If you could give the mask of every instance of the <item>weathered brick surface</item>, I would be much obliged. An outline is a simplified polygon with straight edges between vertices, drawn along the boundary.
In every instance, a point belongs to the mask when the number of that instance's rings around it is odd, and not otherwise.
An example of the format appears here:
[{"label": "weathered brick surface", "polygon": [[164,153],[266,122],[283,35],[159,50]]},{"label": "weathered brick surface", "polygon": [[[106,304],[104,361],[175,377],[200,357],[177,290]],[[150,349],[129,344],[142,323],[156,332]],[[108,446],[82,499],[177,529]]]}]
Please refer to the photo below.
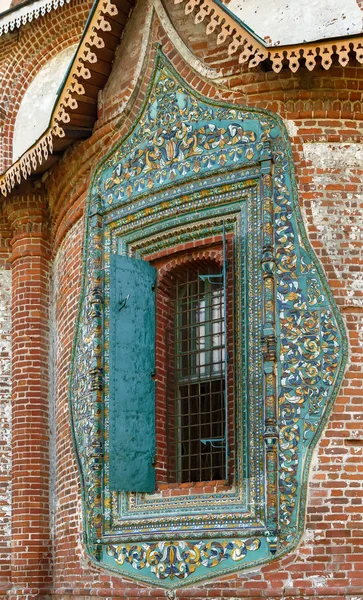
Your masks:
[{"label": "weathered brick surface", "polygon": [[51,549],[50,545],[49,480],[49,419],[48,415],[49,391],[48,363],[49,347],[48,341],[49,331],[49,262],[50,256],[48,236],[49,231],[46,201],[38,194],[13,197],[6,203],[5,212],[13,230],[11,262],[12,266],[12,479],[11,554],[11,598],[34,597],[49,590]]},{"label": "weathered brick surface", "polygon": [[8,588],[10,573],[10,540],[11,530],[10,526],[11,506],[11,271],[3,268],[0,272],[0,593]]},{"label": "weathered brick surface", "polygon": [[10,242],[12,235],[7,221],[2,217],[0,221],[0,594],[5,593],[10,585],[11,508],[11,274],[9,261],[11,252]]},{"label": "weathered brick surface", "polygon": [[[201,80],[179,56],[158,26],[154,22],[154,38],[162,42],[164,50],[178,70],[192,86],[208,95],[275,110],[285,119],[289,130],[296,170],[300,200],[310,240],[324,267],[336,299],[346,320],[351,341],[350,366],[326,431],[316,453],[310,482],[307,526],[302,543],[295,553],[254,573],[225,578],[195,588],[178,590],[177,597],[231,597],[265,598],[283,597],[300,598],[312,596],[342,598],[361,594],[363,582],[359,570],[363,554],[361,531],[362,525],[362,479],[359,473],[362,467],[362,412],[359,406],[362,382],[362,347],[361,294],[359,271],[349,263],[357,265],[363,256],[357,216],[362,208],[361,172],[357,163],[347,169],[342,160],[342,148],[347,144],[361,144],[361,123],[351,105],[344,116],[340,86],[345,91],[348,84],[340,67],[332,71],[332,77],[326,74],[294,76],[290,72],[277,75],[269,73],[241,73],[247,83],[232,79],[228,64],[223,83],[229,87],[224,92]],[[129,127],[139,110],[151,71],[153,49],[138,96],[130,103],[131,111],[116,132],[109,125],[120,116],[117,110],[117,89],[133,91],[132,80],[135,68],[121,45],[109,83],[103,94],[98,128],[93,137],[82,146],[84,154],[77,150],[52,173],[51,196],[54,200],[54,213],[58,215],[56,191],[61,189],[62,195],[59,205],[72,205],[71,195],[79,205],[78,190],[82,195],[90,168],[103,153],[103,141],[109,146],[122,136]],[[76,594],[113,596],[118,597],[165,597],[165,592],[145,588],[110,577],[90,566],[75,543],[78,536],[78,500],[76,494],[73,504],[59,505],[58,523],[67,523],[75,533],[75,540],[70,544],[69,537],[57,536],[57,549],[55,591],[65,598],[70,598],[70,588]],[[314,152],[319,156],[324,151],[335,155],[334,167],[321,169]],[[62,245],[64,255],[74,255],[74,245],[67,235]],[[348,74],[355,82],[349,84],[358,88],[362,70],[355,67]],[[306,86],[307,76],[313,81],[306,98],[299,87]],[[65,180],[65,173],[71,167],[72,181]],[[67,432],[66,414],[61,430]],[[70,443],[69,432],[61,443]],[[137,15],[137,21],[141,22],[145,15]],[[62,555],[67,555],[67,562],[60,561]],[[135,37],[132,52],[136,54]],[[219,69],[223,71],[224,65],[219,62]],[[61,221],[66,222],[66,211]],[[61,331],[67,326],[62,321]],[[74,322],[75,314],[68,319]]]},{"label": "weathered brick surface", "polygon": [[[228,59],[225,46],[216,46],[215,34],[205,37],[205,27],[197,27],[168,1],[168,7],[181,37],[194,53],[193,69],[181,55],[183,48],[175,33],[172,44],[155,16],[149,29],[150,40],[142,28],[152,14],[141,4],[117,52],[110,80],[100,96],[99,118],[92,138],[71,148],[50,173],[47,182],[52,225],[51,237],[54,262],[52,329],[55,337],[55,465],[53,594],[65,600],[100,596],[118,598],[165,598],[165,592],[124,581],[90,564],[81,543],[80,487],[72,446],[68,406],[68,376],[81,281],[83,222],[86,195],[92,170],[103,154],[129,130],[142,104],[153,66],[154,42],[158,41],[176,69],[190,85],[206,96],[274,111],[284,119],[290,137],[297,180],[299,199],[309,239],[323,266],[346,325],[349,338],[349,363],[343,384],[321,441],[315,452],[309,487],[306,531],[296,552],[259,570],[222,578],[194,588],[185,588],[177,592],[178,598],[288,598],[301,600],[312,597],[336,600],[363,598],[363,415],[362,406],[363,360],[362,251],[363,167],[362,112],[363,67],[352,62],[346,69],[336,66],[327,72],[318,68],[311,73],[301,69],[296,75],[285,69],[279,75],[260,69],[245,72],[233,57]],[[18,256],[13,264],[14,288],[13,316],[19,319],[14,328],[21,332],[19,297],[22,264],[28,273],[34,259]],[[14,539],[13,566],[21,558],[26,566],[21,576],[25,578],[31,559]],[[148,49],[143,69],[137,59],[143,42]],[[48,283],[43,279],[37,292],[48,296]],[[36,267],[47,274],[48,263],[44,258]],[[47,334],[47,321],[39,317],[37,323]],[[14,410],[22,410],[20,390],[14,389],[20,400]],[[40,462],[34,465],[34,478],[39,477]],[[38,400],[44,403],[46,396],[37,388]],[[20,238],[13,244],[13,254],[20,248]],[[40,245],[28,236],[25,244]],[[201,68],[208,67],[209,79]],[[47,494],[46,486],[37,495]],[[2,247],[8,248],[5,235]],[[18,448],[15,436],[13,452]],[[30,532],[21,532],[21,540]],[[7,249],[2,255],[7,262]]]},{"label": "weathered brick surface", "polygon": [[[70,438],[68,396],[67,386],[69,373],[69,367],[81,280],[81,252],[83,233],[83,220],[78,220],[60,247],[53,267],[53,292],[52,296],[54,337],[54,361],[56,373],[55,409],[56,447],[56,467],[55,477],[56,481],[54,503],[56,507],[65,506],[67,518],[61,517],[61,511],[57,510],[54,525],[54,585],[72,588],[80,571],[78,561],[85,562],[84,553],[80,543],[79,534],[81,530],[80,491],[77,473],[77,467]],[[69,567],[63,568],[68,563]]]}]

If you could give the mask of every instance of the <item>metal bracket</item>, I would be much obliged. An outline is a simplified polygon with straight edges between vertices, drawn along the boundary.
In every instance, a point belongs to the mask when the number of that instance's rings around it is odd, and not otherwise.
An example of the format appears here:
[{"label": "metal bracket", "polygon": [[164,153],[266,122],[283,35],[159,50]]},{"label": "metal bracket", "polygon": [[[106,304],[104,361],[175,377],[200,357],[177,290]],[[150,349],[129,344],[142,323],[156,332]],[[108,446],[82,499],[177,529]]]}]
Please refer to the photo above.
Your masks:
[{"label": "metal bracket", "polygon": [[211,274],[203,275],[199,275],[199,278],[203,281],[207,281],[212,285],[219,285],[220,283],[220,281],[212,281],[213,279],[217,279],[217,278],[223,281],[223,273],[217,274]]},{"label": "metal bracket", "polygon": [[222,438],[204,438],[200,440],[202,444],[207,445],[208,443],[210,444],[212,448],[221,448],[225,447],[225,439],[224,437]]}]

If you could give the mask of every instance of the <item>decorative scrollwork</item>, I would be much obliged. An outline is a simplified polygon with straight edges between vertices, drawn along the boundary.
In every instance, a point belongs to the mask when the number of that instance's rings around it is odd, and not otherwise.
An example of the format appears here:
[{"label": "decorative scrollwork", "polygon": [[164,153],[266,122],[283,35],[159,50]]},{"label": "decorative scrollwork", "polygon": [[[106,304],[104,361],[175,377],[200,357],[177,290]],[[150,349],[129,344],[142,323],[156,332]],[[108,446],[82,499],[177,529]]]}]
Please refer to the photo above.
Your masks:
[{"label": "decorative scrollwork", "polygon": [[[194,92],[178,77],[160,53],[144,107],[131,132],[106,156],[96,173],[88,207],[84,281],[71,383],[71,400],[77,449],[86,488],[85,501],[87,539],[102,548],[100,562],[136,579],[174,586],[203,577],[213,567],[219,573],[234,571],[240,566],[266,562],[295,542],[303,527],[305,494],[310,454],[342,377],[345,356],[344,331],[323,274],[307,243],[294,196],[286,141],[280,122],[272,115],[208,101]],[[248,341],[249,357],[246,378],[249,394],[244,406],[249,412],[249,457],[244,457],[238,448],[236,464],[241,474],[245,459],[249,470],[249,506],[258,507],[261,527],[257,534],[239,508],[230,510],[230,497],[224,497],[216,517],[203,514],[196,499],[192,507],[188,498],[172,515],[157,497],[111,492],[108,487],[108,337],[102,338],[102,328],[107,321],[107,298],[109,282],[109,253],[130,244],[132,251],[149,254],[170,247],[170,238],[195,242],[202,222],[209,235],[218,235],[219,224],[229,206],[238,207],[241,247],[246,243],[247,268],[236,270],[236,277],[246,284],[248,314],[235,333]],[[222,539],[210,541],[210,522],[217,523],[221,531],[232,531]],[[103,389],[93,381],[90,369],[98,369],[104,365]],[[244,188],[254,189],[252,179],[259,177],[259,197],[255,192],[245,201],[241,195]],[[103,439],[104,457],[96,455],[89,450]],[[185,541],[188,530],[204,541]],[[169,228],[160,228],[160,222],[171,224]],[[245,401],[238,390],[239,406]],[[199,222],[192,220],[197,209]],[[116,542],[107,546],[110,535]],[[204,220],[210,210],[216,214]]]},{"label": "decorative scrollwork", "polygon": [[248,552],[256,552],[260,547],[261,543],[258,538],[250,538],[245,540],[216,541],[192,543],[185,541],[161,542],[153,544],[128,545],[108,545],[107,554],[113,558],[117,564],[123,565],[126,561],[136,570],[148,568],[161,580],[170,579],[186,579],[199,567],[212,568],[229,558],[234,561],[242,561],[246,556]]}]

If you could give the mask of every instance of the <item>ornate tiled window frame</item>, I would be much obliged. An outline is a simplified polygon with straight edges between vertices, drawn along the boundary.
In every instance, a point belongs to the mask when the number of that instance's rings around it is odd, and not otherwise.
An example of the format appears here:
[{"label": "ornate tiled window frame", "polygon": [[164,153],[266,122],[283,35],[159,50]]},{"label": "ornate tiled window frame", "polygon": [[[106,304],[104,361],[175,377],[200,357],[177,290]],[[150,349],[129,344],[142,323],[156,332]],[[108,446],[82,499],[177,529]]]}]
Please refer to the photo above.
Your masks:
[{"label": "ornate tiled window frame", "polygon": [[[100,162],[93,177],[87,204],[83,284],[71,368],[70,399],[73,433],[82,482],[85,542],[90,557],[100,566],[140,581],[172,588],[260,564],[281,556],[296,546],[304,527],[307,478],[311,455],[324,426],[341,381],[346,359],[346,340],[344,328],[322,270],[307,240],[297,201],[289,142],[281,121],[273,114],[207,100],[195,92],[178,76],[159,50],[144,104],[132,129]],[[128,253],[140,258],[180,243],[220,234],[224,225],[238,239],[236,297],[237,363],[236,424],[237,438],[236,481],[228,492],[164,498],[157,494],[111,493],[108,486],[108,402],[109,384],[108,359],[109,261],[110,253]]]}]

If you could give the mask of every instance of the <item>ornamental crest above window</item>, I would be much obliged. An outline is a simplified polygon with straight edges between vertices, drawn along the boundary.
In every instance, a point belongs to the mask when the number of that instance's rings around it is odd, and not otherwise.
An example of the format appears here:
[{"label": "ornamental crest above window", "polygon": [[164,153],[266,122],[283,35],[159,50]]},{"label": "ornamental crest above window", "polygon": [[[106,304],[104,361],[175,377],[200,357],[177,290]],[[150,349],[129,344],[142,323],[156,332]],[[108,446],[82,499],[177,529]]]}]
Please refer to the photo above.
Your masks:
[{"label": "ornamental crest above window", "polygon": [[340,384],[346,360],[345,331],[322,270],[308,243],[298,207],[288,138],[281,121],[274,114],[206,100],[186,85],[159,52],[143,108],[128,134],[100,162],[92,180],[87,207],[83,284],[72,364],[70,399],[74,439],[83,488],[86,549],[99,566],[145,583],[172,588],[270,562],[297,546],[304,528],[307,481],[312,452],[320,436]]}]

